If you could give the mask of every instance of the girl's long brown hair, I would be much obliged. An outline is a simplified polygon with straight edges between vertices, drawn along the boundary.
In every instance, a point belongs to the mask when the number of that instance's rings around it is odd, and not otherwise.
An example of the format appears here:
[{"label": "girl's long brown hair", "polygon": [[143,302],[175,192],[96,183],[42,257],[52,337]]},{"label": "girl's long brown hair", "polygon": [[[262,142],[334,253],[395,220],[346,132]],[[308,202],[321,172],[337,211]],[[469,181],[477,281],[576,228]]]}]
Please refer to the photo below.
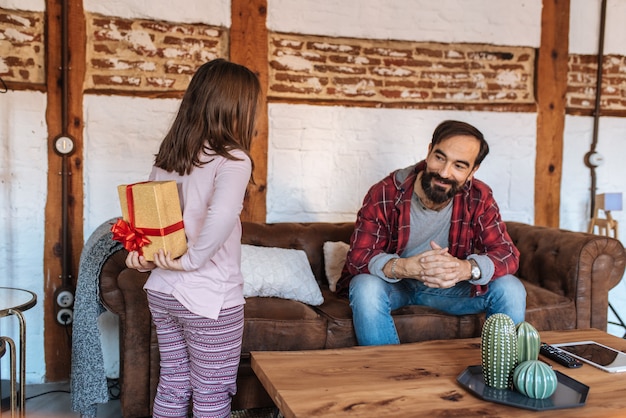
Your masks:
[{"label": "girl's long brown hair", "polygon": [[245,67],[222,59],[216,59],[202,65],[195,73],[183,97],[177,116],[161,144],[155,159],[155,165],[169,172],[176,172],[181,175],[189,174],[193,168],[202,165],[201,152],[207,155],[219,155],[232,160],[238,159],[228,152],[234,149],[241,149],[249,156],[251,142],[255,132],[256,115],[261,88],[259,81],[255,74]]}]

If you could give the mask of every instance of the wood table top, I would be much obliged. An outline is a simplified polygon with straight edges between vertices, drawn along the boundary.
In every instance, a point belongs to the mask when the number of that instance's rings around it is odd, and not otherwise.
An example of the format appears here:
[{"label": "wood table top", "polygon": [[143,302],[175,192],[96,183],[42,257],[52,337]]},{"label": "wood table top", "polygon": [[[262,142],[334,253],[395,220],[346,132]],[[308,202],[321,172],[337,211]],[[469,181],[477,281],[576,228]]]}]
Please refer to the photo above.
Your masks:
[{"label": "wood table top", "polygon": [[[439,340],[388,346],[358,347],[324,350],[269,352],[251,352],[252,368],[285,418],[303,417],[496,417],[548,416],[592,418],[626,417],[626,373],[607,373],[586,363],[580,369],[568,369],[542,356],[554,369],[590,387],[585,406],[545,411],[534,411],[482,400],[465,389],[455,380],[468,366],[480,365],[480,339]],[[539,333],[543,341],[552,344],[575,341],[592,340],[626,352],[626,341],[598,330],[544,331]]]}]

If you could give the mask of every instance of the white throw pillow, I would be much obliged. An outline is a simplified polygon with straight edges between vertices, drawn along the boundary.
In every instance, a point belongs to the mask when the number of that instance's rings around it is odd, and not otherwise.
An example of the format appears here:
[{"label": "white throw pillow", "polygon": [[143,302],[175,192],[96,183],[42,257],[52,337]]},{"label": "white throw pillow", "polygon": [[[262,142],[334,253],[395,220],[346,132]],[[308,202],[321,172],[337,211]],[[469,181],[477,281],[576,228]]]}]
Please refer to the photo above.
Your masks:
[{"label": "white throw pillow", "polygon": [[336,292],[336,285],[341,275],[349,248],[349,244],[342,242],[331,242],[329,241],[324,243],[323,248],[325,269],[326,276],[329,283],[329,287],[332,292]]},{"label": "white throw pillow", "polygon": [[315,279],[305,252],[301,250],[257,246],[242,244],[242,252],[241,269],[244,279],[244,285],[243,289],[244,297],[276,297],[295,300],[311,305],[319,305],[323,303],[323,297],[318,284]]}]

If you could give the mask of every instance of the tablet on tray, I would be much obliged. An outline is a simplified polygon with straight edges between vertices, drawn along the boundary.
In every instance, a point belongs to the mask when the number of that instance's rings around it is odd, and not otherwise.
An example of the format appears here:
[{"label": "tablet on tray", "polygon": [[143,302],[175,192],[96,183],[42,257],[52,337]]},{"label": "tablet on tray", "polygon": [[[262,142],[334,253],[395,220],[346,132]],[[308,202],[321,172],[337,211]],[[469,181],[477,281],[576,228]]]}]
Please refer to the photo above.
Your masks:
[{"label": "tablet on tray", "polygon": [[609,372],[626,372],[626,353],[622,352],[610,347],[598,343],[594,341],[583,341],[579,342],[575,342],[552,344],[555,347],[568,353],[577,358],[603,370]]}]

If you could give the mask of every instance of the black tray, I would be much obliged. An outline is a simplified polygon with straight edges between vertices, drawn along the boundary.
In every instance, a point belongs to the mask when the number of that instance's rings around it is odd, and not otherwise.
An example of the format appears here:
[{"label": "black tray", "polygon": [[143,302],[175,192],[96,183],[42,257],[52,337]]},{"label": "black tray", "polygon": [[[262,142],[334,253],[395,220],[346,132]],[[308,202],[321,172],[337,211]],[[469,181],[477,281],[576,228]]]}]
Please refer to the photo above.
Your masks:
[{"label": "black tray", "polygon": [[589,387],[555,370],[558,382],[557,388],[555,392],[551,397],[544,399],[535,399],[525,396],[514,390],[492,388],[485,385],[481,365],[470,366],[461,373],[457,378],[457,382],[466,389],[478,397],[484,400],[525,409],[536,410],[536,411],[579,407],[584,405],[589,391]]}]

